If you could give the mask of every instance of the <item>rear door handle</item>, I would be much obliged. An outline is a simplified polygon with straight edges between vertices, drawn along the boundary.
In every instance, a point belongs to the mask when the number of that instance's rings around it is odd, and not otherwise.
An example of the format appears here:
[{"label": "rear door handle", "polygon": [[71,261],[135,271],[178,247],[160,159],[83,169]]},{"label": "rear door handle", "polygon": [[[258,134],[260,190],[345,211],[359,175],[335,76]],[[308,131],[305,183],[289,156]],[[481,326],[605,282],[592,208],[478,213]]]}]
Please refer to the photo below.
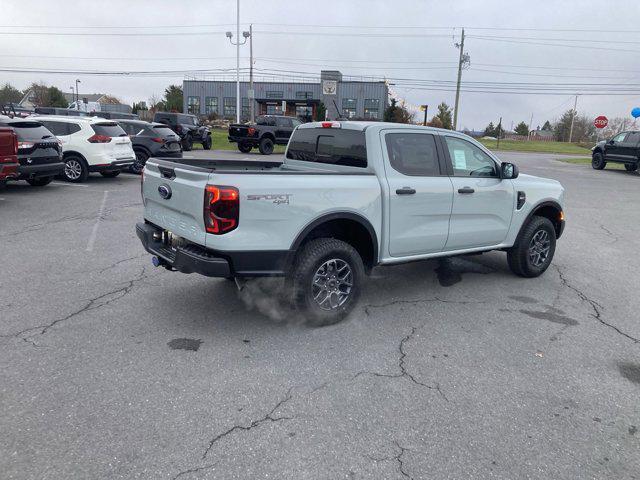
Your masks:
[{"label": "rear door handle", "polygon": [[463,194],[471,194],[475,192],[476,191],[472,188],[468,187],[458,188],[458,193]]},{"label": "rear door handle", "polygon": [[412,188],[406,187],[402,187],[404,188],[398,189],[396,190],[396,194],[399,195],[406,195],[415,194],[416,192],[416,190]]}]

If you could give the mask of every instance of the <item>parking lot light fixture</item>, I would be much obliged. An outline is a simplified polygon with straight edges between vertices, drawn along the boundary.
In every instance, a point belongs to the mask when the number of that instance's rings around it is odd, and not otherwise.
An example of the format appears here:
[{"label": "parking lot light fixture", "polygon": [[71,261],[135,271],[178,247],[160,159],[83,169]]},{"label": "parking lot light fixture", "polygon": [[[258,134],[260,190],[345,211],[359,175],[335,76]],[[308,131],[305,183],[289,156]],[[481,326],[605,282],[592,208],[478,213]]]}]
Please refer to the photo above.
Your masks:
[{"label": "parking lot light fixture", "polygon": [[251,33],[244,31],[243,34],[244,40],[240,43],[240,0],[237,0],[237,5],[236,42],[233,41],[233,34],[230,30],[226,32],[226,37],[229,38],[230,43],[235,46],[237,51],[236,58],[237,62],[236,67],[236,72],[237,76],[236,83],[236,123],[240,123],[241,100],[240,95],[240,49],[239,51],[240,46],[245,44]]}]

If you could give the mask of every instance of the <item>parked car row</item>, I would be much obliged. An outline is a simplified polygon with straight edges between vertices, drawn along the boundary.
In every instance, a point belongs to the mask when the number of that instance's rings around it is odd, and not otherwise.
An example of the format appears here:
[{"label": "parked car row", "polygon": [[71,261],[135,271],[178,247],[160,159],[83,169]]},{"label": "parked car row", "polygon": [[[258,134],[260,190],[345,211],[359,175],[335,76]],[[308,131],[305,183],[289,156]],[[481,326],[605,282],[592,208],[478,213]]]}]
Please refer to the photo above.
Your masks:
[{"label": "parked car row", "polygon": [[26,118],[0,116],[0,185],[12,180],[26,180],[31,186],[45,186],[57,176],[74,183],[84,182],[93,171],[105,177],[117,177],[124,169],[139,174],[149,157],[165,157],[178,158],[182,157],[181,139],[168,125],[137,120],[110,120],[99,117],[83,117],[48,115],[32,115]]}]

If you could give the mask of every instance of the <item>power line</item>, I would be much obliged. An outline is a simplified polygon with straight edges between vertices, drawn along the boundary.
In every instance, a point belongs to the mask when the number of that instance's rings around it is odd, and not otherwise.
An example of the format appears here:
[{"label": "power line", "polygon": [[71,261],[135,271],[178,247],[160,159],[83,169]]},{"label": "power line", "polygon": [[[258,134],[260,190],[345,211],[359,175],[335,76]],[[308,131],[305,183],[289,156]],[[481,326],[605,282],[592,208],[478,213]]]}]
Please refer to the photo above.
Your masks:
[{"label": "power line", "polygon": [[471,35],[468,35],[468,39],[469,38],[488,41],[509,43],[520,44],[525,44],[543,46],[553,46],[571,48],[584,49],[595,50],[612,51],[630,53],[637,53],[637,50],[621,49],[617,49],[605,47],[590,46],[572,45],[560,44],[537,42],[501,39]]}]

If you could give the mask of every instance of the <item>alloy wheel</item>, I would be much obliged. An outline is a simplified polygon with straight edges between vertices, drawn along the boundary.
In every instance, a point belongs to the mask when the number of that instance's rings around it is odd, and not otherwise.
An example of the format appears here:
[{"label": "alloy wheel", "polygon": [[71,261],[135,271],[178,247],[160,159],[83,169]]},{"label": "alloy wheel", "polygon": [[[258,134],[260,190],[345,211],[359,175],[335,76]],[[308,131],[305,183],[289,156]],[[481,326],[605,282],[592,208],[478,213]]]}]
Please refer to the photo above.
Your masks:
[{"label": "alloy wheel", "polygon": [[321,309],[329,311],[334,310],[342,306],[348,300],[352,290],[353,284],[353,273],[349,264],[343,260],[339,259],[330,259],[322,264],[317,270],[312,279],[312,293],[314,300]]},{"label": "alloy wheel", "polygon": [[547,260],[549,256],[551,245],[551,240],[549,234],[546,230],[538,230],[532,237],[528,250],[528,255],[531,265],[538,267],[543,266]]},{"label": "alloy wheel", "polygon": [[82,166],[78,160],[70,159],[65,162],[64,172],[66,177],[71,180],[76,180],[80,178],[82,174]]}]

